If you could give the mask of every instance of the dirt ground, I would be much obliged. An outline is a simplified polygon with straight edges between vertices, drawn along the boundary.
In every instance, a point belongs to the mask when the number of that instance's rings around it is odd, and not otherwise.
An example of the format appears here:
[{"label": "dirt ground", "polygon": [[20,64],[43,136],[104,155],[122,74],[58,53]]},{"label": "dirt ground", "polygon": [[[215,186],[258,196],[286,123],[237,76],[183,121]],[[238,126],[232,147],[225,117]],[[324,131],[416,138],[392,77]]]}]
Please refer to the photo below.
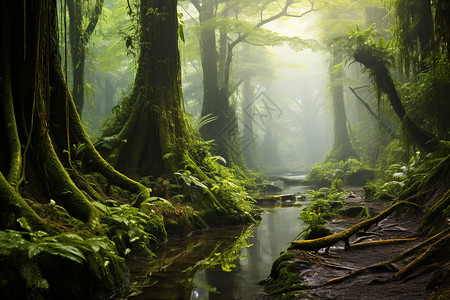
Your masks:
[{"label": "dirt ground", "polygon": [[[308,289],[299,292],[292,297],[302,299],[431,299],[436,292],[435,282],[431,280],[434,274],[448,272],[448,266],[445,270],[442,266],[448,263],[450,255],[448,251],[432,259],[427,265],[416,269],[401,280],[393,280],[394,272],[385,271],[365,273],[354,278],[350,278],[342,282],[329,285],[324,285],[328,280],[346,275],[352,271],[377,263],[383,262],[425,240],[425,237],[415,236],[422,217],[419,213],[412,218],[406,218],[399,214],[395,214],[374,225],[366,233],[360,232],[350,239],[350,243],[380,240],[416,237],[416,240],[405,243],[360,248],[352,247],[348,250],[344,250],[344,244],[340,242],[331,248],[328,255],[323,250],[319,251],[319,256],[315,256],[311,253],[297,251],[297,257],[294,261],[294,266],[298,270],[300,281],[308,285]],[[354,194],[347,198],[346,206],[365,205],[369,207],[372,217],[388,207],[392,203],[379,201],[364,202],[362,188],[348,187]],[[350,227],[359,221],[354,219],[342,218],[327,224],[338,232]],[[450,299],[450,282],[443,282],[440,288],[439,294],[444,295],[444,299]],[[410,261],[402,261],[393,267],[400,269]]]}]

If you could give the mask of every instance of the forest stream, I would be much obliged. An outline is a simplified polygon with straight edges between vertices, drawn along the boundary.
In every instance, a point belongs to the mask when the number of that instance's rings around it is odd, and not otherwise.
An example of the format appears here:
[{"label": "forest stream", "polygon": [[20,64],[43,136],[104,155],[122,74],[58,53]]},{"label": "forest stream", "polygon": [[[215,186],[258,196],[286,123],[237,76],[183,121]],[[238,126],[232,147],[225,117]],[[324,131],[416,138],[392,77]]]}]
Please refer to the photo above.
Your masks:
[{"label": "forest stream", "polygon": [[[297,206],[264,205],[261,222],[257,224],[248,226],[225,226],[194,233],[187,237],[169,238],[160,250],[155,252],[157,259],[149,262],[136,259],[129,262],[129,266],[131,274],[130,286],[138,291],[131,292],[127,299],[189,299],[244,299],[256,299],[263,289],[258,283],[266,279],[270,273],[273,261],[279,256],[281,251],[286,249],[291,241],[302,231],[302,223],[298,218],[302,209],[307,203],[297,202]],[[308,187],[300,186],[289,186],[283,189],[282,194],[304,193]]]}]

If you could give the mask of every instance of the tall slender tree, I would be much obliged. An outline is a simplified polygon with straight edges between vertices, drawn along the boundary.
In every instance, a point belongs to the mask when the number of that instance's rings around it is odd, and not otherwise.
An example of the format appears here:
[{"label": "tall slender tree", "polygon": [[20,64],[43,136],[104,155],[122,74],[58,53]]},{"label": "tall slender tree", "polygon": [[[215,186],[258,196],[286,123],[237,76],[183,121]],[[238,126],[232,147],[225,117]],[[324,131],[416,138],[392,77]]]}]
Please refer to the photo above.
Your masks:
[{"label": "tall slender tree", "polygon": [[356,158],[357,156],[356,152],[350,140],[348,129],[348,123],[345,109],[344,98],[344,90],[343,81],[345,76],[342,62],[342,58],[335,44],[331,49],[330,74],[332,107],[334,138],[333,147],[326,158],[339,161],[343,160],[344,161],[349,158]]},{"label": "tall slender tree", "polygon": [[69,32],[70,40],[70,48],[73,72],[72,95],[78,112],[81,116],[84,104],[85,70],[86,49],[89,39],[97,24],[102,11],[104,0],[96,0],[94,8],[92,10],[86,30],[83,28],[84,22],[83,10],[84,6],[88,6],[90,4],[82,0],[68,0],[67,4],[70,20]]},{"label": "tall slender tree", "polygon": [[[238,15],[244,7],[250,5],[254,11],[254,3],[247,2],[237,3],[225,3],[225,8],[218,13],[220,1],[214,0],[190,0],[199,13],[200,25],[200,42],[203,73],[203,80],[204,90],[203,97],[202,116],[210,115],[219,118],[214,122],[208,123],[203,129],[203,134],[206,138],[215,140],[218,153],[224,156],[228,164],[244,165],[238,136],[239,132],[236,110],[230,100],[231,83],[230,78],[234,52],[238,45],[247,40],[254,32],[267,24],[284,16],[301,17],[315,10],[313,1],[309,1],[310,8],[299,14],[292,14],[288,11],[294,3],[302,1],[288,0],[280,7],[273,1],[258,3],[260,19],[252,25],[252,29],[245,32],[241,32],[234,38],[216,23],[217,19],[232,14]],[[273,14],[269,13],[272,4],[279,10]],[[219,38],[219,51],[216,47],[216,34]]]}]

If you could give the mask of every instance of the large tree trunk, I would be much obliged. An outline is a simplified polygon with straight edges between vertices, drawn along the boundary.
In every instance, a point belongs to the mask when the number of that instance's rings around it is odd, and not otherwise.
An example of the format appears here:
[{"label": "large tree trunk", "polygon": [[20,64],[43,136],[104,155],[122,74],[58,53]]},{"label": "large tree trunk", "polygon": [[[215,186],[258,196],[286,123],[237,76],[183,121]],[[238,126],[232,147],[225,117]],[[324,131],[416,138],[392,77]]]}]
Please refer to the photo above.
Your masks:
[{"label": "large tree trunk", "polygon": [[251,79],[248,75],[244,80],[243,85],[244,85],[243,90],[242,116],[243,122],[243,133],[242,138],[241,145],[243,152],[243,156],[247,166],[252,170],[259,171],[260,167],[259,159],[256,142],[256,139],[253,126],[254,118],[254,107],[253,105],[255,100],[254,87],[252,83]]},{"label": "large tree trunk", "polygon": [[206,24],[215,17],[215,1],[209,0],[204,0],[199,8],[199,13],[200,23],[205,26],[201,28],[200,35],[200,41],[201,57],[203,72],[203,91],[202,117],[210,115],[212,117],[219,117],[216,121],[210,122],[201,128],[201,133],[205,139],[214,139],[216,146],[215,152],[225,158],[228,165],[243,165],[241,150],[238,140],[238,125],[236,113],[229,103],[229,99],[228,82],[224,81],[227,76],[225,68],[225,62],[227,55],[227,35],[222,33],[220,41],[220,61],[217,53],[216,44],[216,36],[215,29]]},{"label": "large tree trunk", "polygon": [[[57,31],[56,14],[56,1],[41,0],[43,1],[2,1],[0,10],[1,28],[1,39],[6,42],[1,44],[1,112],[3,116],[0,130],[7,133],[0,147],[0,178],[2,227],[11,226],[5,223],[10,219],[24,216],[33,228],[48,229],[48,224],[32,210],[28,203],[31,201],[46,202],[53,199],[73,216],[93,226],[97,226],[99,213],[88,199],[99,197],[93,194],[88,184],[78,187],[72,180],[68,172],[76,171],[71,164],[70,150],[72,145],[80,144],[85,147],[83,163],[83,170],[91,169],[102,172],[110,183],[120,186],[140,195],[139,202],[149,197],[148,189],[117,172],[102,159],[93,147],[85,133],[66,84],[61,68]],[[30,200],[24,201],[23,194]]]},{"label": "large tree trunk", "polygon": [[[123,127],[118,134],[118,140],[126,142],[120,144],[115,150],[110,157],[117,168],[128,174],[136,177],[150,175],[159,176],[163,173],[172,173],[178,170],[184,152],[187,148],[188,134],[182,102],[180,62],[178,46],[177,0],[166,1],[154,0],[152,1],[141,1],[141,26],[146,29],[141,32],[140,43],[141,48],[134,88],[128,100],[130,110],[130,114]],[[159,13],[147,13],[152,10]],[[166,155],[166,159],[162,159]]]},{"label": "large tree trunk", "polygon": [[83,19],[82,14],[82,6],[80,0],[70,0],[67,2],[70,20],[69,32],[70,40],[70,48],[73,72],[72,95],[80,117],[84,104],[84,81],[85,59],[85,45],[83,36],[82,23]]}]

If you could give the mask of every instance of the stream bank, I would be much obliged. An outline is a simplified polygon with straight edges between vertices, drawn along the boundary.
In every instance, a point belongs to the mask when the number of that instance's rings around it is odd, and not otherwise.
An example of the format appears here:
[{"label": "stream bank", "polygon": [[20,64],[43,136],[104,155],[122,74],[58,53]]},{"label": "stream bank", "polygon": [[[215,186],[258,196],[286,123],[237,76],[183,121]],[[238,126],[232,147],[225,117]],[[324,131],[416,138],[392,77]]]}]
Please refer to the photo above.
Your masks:
[{"label": "stream bank", "polygon": [[[350,248],[346,250],[343,241],[331,247],[328,254],[322,249],[317,253],[300,250],[289,250],[282,254],[275,262],[272,270],[271,277],[266,286],[265,293],[259,299],[431,299],[438,294],[443,297],[436,299],[447,299],[450,294],[449,281],[448,253],[449,245],[445,246],[448,251],[440,252],[432,257],[428,264],[418,267],[404,277],[400,278],[393,277],[392,272],[397,272],[402,269],[402,264],[408,264],[412,262],[411,257],[398,262],[381,265],[403,252],[425,241],[427,236],[418,235],[419,229],[423,216],[423,212],[417,211],[414,216],[396,213],[371,226],[367,231],[361,231],[350,238]],[[350,187],[352,197],[346,197],[347,207],[358,205],[367,205],[373,217],[393,204],[389,201],[365,201],[360,187]],[[356,218],[340,217],[327,224],[336,232],[341,232],[362,221]],[[404,243],[358,247],[356,243],[392,239],[404,239]],[[330,280],[347,276],[341,280],[330,281]],[[348,275],[355,272],[355,276]]]}]

